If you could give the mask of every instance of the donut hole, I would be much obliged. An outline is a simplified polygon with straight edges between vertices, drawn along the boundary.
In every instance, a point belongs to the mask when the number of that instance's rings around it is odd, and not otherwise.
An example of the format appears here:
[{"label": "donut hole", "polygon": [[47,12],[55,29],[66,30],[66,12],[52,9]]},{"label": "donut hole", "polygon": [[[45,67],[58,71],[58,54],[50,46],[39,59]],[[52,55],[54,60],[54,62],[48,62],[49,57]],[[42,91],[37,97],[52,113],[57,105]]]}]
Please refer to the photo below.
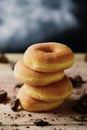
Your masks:
[{"label": "donut hole", "polygon": [[52,48],[44,47],[46,48],[41,48],[40,50],[47,53],[51,53],[54,52]]}]

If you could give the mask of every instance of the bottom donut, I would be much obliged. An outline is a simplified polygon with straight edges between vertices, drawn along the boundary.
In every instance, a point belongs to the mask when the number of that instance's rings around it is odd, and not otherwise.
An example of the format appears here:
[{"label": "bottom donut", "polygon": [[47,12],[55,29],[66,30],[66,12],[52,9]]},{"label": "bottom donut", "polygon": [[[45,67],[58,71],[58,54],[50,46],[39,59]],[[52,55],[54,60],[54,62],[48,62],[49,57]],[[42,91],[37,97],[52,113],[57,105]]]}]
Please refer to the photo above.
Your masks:
[{"label": "bottom donut", "polygon": [[35,99],[44,101],[48,102],[52,102],[66,99],[67,98],[72,94],[73,88],[72,84],[70,79],[65,75],[62,80],[58,81],[54,83],[52,83],[48,85],[40,87],[29,85],[31,84],[25,84],[22,86],[23,88],[29,96]]},{"label": "bottom donut", "polygon": [[64,100],[60,100],[52,102],[47,102],[35,99],[30,97],[28,93],[26,92],[28,91],[25,91],[24,87],[21,87],[17,95],[18,100],[19,99],[21,107],[25,110],[27,111],[36,112],[47,111],[52,110],[56,108],[62,104]]}]

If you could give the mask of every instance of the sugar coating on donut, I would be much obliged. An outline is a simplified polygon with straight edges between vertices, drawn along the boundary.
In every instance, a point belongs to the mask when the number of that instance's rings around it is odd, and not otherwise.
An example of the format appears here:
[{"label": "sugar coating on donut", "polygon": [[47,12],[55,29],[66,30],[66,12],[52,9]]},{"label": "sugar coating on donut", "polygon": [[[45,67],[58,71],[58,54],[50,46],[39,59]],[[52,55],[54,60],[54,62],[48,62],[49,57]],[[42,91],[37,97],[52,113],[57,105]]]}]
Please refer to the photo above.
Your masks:
[{"label": "sugar coating on donut", "polygon": [[73,91],[73,87],[71,82],[69,78],[67,76],[63,76],[65,77],[61,80],[57,82],[49,84],[45,86],[39,87],[32,86],[28,84],[25,84],[23,85],[24,89],[27,89],[27,93],[31,96],[30,97],[40,100],[50,102],[60,100],[62,100],[66,98],[71,95],[72,91]]},{"label": "sugar coating on donut", "polygon": [[64,101],[65,100],[61,100],[53,102],[49,102],[49,103],[44,101],[38,100],[30,97],[28,93],[27,94],[27,89],[24,89],[24,87],[21,87],[17,95],[17,97],[20,101],[20,103],[21,107],[25,110],[34,112],[47,111],[54,109],[61,105]]},{"label": "sugar coating on donut", "polygon": [[44,86],[50,83],[51,83],[61,80],[64,76],[64,71],[54,72],[50,73],[52,72],[47,73],[34,71],[30,69],[30,68],[26,66],[23,60],[19,60],[16,64],[14,68],[14,74],[16,78],[24,83],[25,83],[35,86]]},{"label": "sugar coating on donut", "polygon": [[14,68],[14,73],[16,78],[24,83],[24,84],[20,89],[17,95],[18,100],[19,99],[21,107],[25,110],[35,112],[46,111],[54,109],[62,104],[66,98],[67,98],[71,95],[73,91],[73,87],[70,79],[64,74],[64,70],[72,66],[74,62],[74,54],[72,50],[67,46],[63,44],[54,42],[49,42],[47,43],[38,43],[31,46],[27,48],[28,49],[24,52],[23,59],[19,60],[16,64]]},{"label": "sugar coating on donut", "polygon": [[24,54],[24,61],[27,66],[34,70],[44,72],[54,72],[69,68],[70,67],[73,65],[74,61],[74,54],[72,50],[67,46],[63,44],[59,43],[51,42],[47,42],[49,43],[38,43],[33,45],[28,48],[27,49]]}]

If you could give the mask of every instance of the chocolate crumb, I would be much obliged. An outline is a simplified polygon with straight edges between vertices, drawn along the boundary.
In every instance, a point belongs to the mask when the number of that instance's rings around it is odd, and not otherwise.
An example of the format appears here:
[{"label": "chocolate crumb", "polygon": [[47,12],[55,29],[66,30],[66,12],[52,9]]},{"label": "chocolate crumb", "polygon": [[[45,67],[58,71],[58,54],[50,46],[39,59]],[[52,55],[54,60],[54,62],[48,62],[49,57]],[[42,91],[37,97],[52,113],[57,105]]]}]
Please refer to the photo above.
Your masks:
[{"label": "chocolate crumb", "polygon": [[78,125],[85,125],[83,123],[79,123]]},{"label": "chocolate crumb", "polygon": [[0,53],[0,63],[9,63],[9,61],[5,54],[4,53]]},{"label": "chocolate crumb", "polygon": [[6,100],[7,96],[7,92],[3,90],[0,90],[0,103],[4,102]]},{"label": "chocolate crumb", "polygon": [[9,113],[8,116],[11,116]]},{"label": "chocolate crumb", "polygon": [[72,78],[71,76],[70,79],[72,83],[74,88],[79,87],[81,87],[83,83],[87,82],[85,81],[84,81],[80,75],[78,75]]},{"label": "chocolate crumb", "polygon": [[44,120],[48,119],[44,117]]},{"label": "chocolate crumb", "polygon": [[15,88],[21,88],[23,84],[21,82],[20,84],[16,84]]},{"label": "chocolate crumb", "polygon": [[87,122],[87,116],[83,116],[75,117],[71,116],[70,119],[71,117],[74,121],[79,122],[83,123],[81,122]]},{"label": "chocolate crumb", "polygon": [[75,111],[81,114],[87,114],[87,94],[83,94],[74,106],[72,107],[74,111]]},{"label": "chocolate crumb", "polygon": [[27,115],[30,117],[32,117],[32,115],[30,114]]},{"label": "chocolate crumb", "polygon": [[13,124],[10,125],[16,127],[17,127],[19,126],[15,123]]},{"label": "chocolate crumb", "polygon": [[21,117],[21,115],[19,114],[16,115],[19,117]]},{"label": "chocolate crumb", "polygon": [[41,127],[46,126],[52,125],[48,123],[50,122],[45,121],[41,119],[36,119],[34,122],[35,125],[38,126],[43,126]]},{"label": "chocolate crumb", "polygon": [[28,126],[26,126],[26,128],[31,128]]},{"label": "chocolate crumb", "polygon": [[2,122],[0,122],[0,125],[2,125]]},{"label": "chocolate crumb", "polygon": [[17,109],[19,105],[19,99],[16,98],[15,97],[11,103],[11,108],[13,111],[17,111]]},{"label": "chocolate crumb", "polygon": [[67,124],[64,124],[64,126],[67,126]]},{"label": "chocolate crumb", "polygon": [[13,116],[9,117],[12,119],[13,119]]},{"label": "chocolate crumb", "polygon": [[52,121],[55,121],[53,118]]},{"label": "chocolate crumb", "polygon": [[6,113],[3,114],[6,115]]}]

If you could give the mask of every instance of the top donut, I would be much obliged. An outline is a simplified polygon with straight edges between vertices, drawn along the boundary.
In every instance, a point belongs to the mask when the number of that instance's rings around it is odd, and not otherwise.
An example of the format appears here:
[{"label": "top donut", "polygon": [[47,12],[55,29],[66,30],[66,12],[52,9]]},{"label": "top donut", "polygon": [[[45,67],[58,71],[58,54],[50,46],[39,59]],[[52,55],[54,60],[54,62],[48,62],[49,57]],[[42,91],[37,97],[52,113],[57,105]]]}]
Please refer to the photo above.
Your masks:
[{"label": "top donut", "polygon": [[67,46],[63,44],[54,42],[50,42],[46,43],[38,43],[31,46],[27,48],[28,49],[24,52],[24,56],[23,58],[26,65],[31,69],[35,71],[44,72],[55,72],[59,71],[64,70],[72,66],[74,62],[74,54],[72,50]]}]

